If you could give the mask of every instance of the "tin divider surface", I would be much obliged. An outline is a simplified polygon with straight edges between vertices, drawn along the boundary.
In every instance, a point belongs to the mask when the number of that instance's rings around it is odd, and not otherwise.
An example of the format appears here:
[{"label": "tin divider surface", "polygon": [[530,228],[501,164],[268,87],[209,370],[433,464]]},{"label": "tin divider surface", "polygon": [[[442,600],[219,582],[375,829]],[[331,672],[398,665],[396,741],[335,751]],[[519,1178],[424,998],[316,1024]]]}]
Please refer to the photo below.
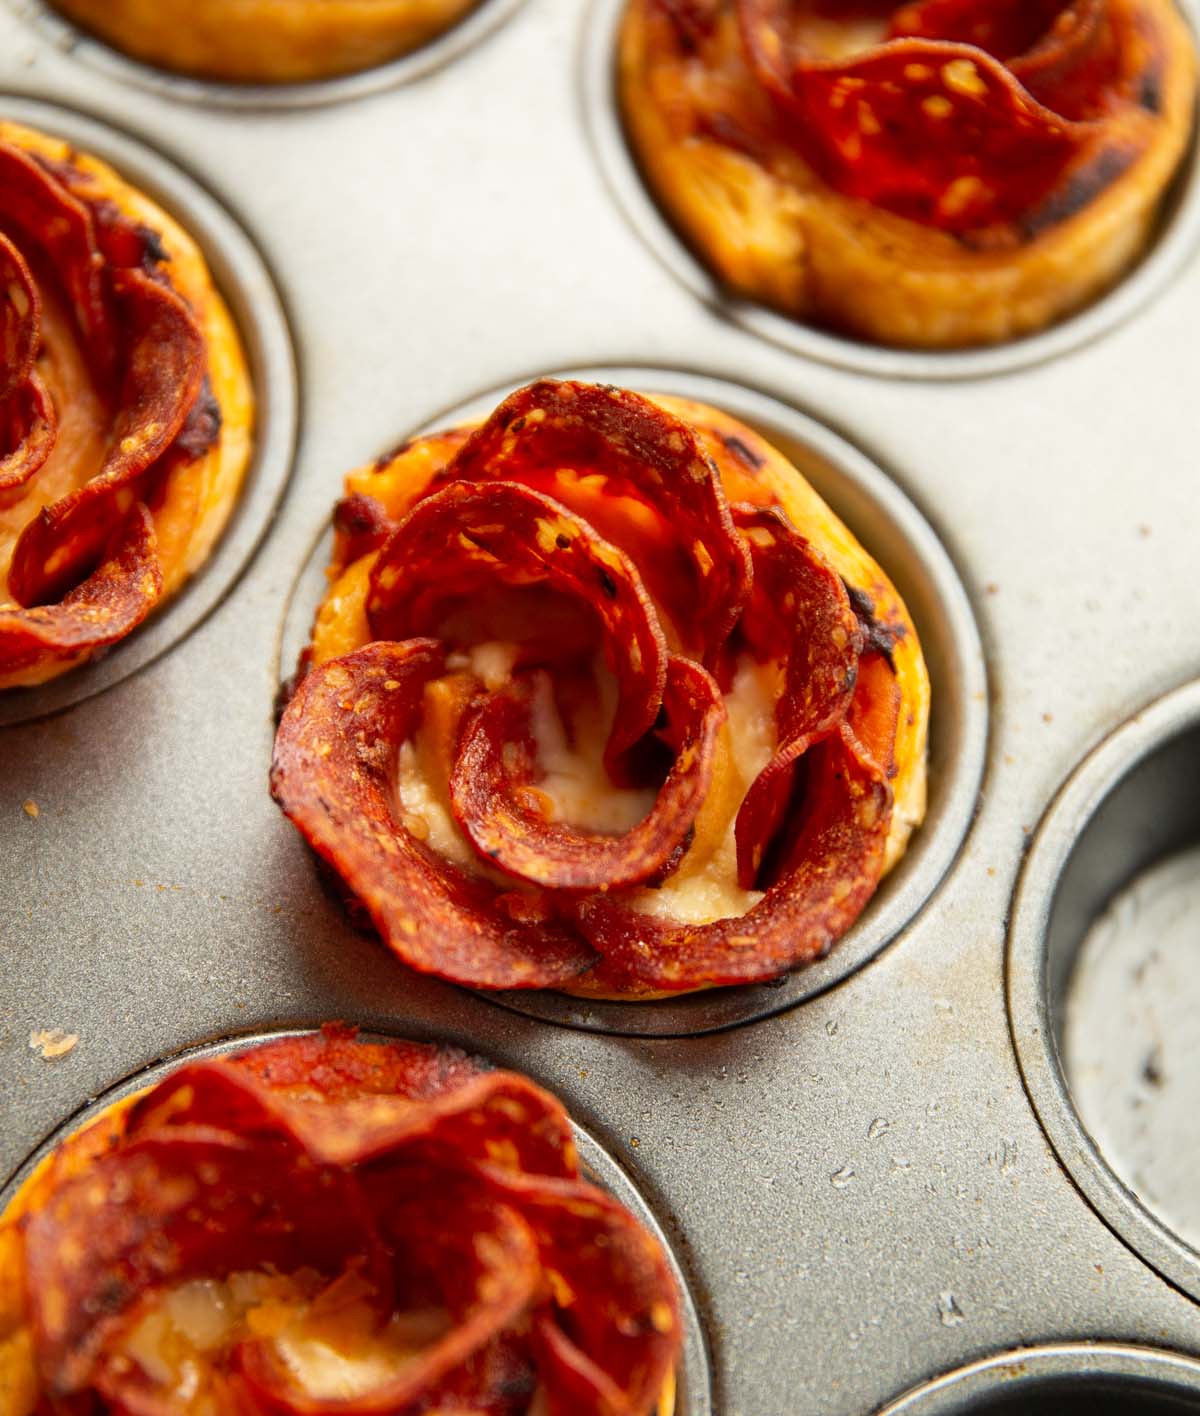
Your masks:
[{"label": "tin divider surface", "polygon": [[1024,1349],[983,1360],[943,1376],[887,1406],[878,1416],[1043,1416],[1156,1416],[1185,1416],[1200,1410],[1200,1362],[1178,1354],[1125,1345],[1065,1345]]},{"label": "tin divider surface", "polygon": [[[950,868],[972,820],[985,759],[987,736],[987,685],[983,654],[970,605],[950,558],[923,517],[888,476],[849,443],[808,416],[765,395],[714,377],[671,370],[624,366],[569,370],[562,376],[693,398],[734,414],[782,449],[894,580],[913,617],[933,682],[927,819],[913,835],[903,859],[883,883],[861,917],[825,959],[766,985],[706,990],[677,998],[640,1003],[589,1000],[547,990],[480,993],[483,998],[528,1015],[566,1026],[630,1036],[686,1036],[715,1031],[782,1011],[838,983],[901,934]],[[293,587],[280,637],[280,679],[286,683],[308,638],[315,610],[323,592],[332,539],[328,533],[319,539]],[[420,433],[477,421],[497,406],[511,389],[503,387],[478,396],[421,426]]]},{"label": "tin divider surface", "polygon": [[394,86],[418,80],[449,63],[506,21],[526,0],[479,0],[478,6],[444,32],[399,58],[355,72],[327,79],[287,84],[238,83],[207,79],[164,71],[119,51],[67,19],[44,0],[7,0],[15,14],[44,34],[47,41],[121,84],[134,84],[170,100],[217,108],[280,111],[318,106],[362,98]]},{"label": "tin divider surface", "polygon": [[[255,234],[287,299],[305,388],[305,431],[292,481],[267,538],[233,592],[170,655],[68,712],[0,731],[0,1167],[7,1168],[108,1082],[201,1038],[338,1015],[407,1034],[468,1039],[472,1049],[546,1079],[608,1148],[634,1165],[703,1295],[721,1416],[863,1416],[936,1374],[1023,1344],[1103,1338],[1200,1352],[1200,1306],[1146,1264],[1096,1216],[1052,1151],[1022,1085],[1005,1010],[1003,934],[1026,835],[1088,748],[1158,694],[1196,676],[1195,447],[1200,431],[1194,388],[1200,266],[1180,269],[1169,294],[1072,354],[1001,378],[942,384],[862,377],[791,353],[716,316],[651,255],[602,181],[583,119],[574,54],[590,10],[583,0],[530,0],[508,23],[435,74],[359,101],[260,115],[175,102],[73,57],[0,5],[0,87],[37,94],[140,135],[196,176]],[[704,367],[805,409],[870,452],[925,509],[973,596],[992,696],[987,780],[971,834],[932,902],[912,919],[900,944],[799,1008],[728,1032],[683,1040],[621,1038],[553,1027],[400,969],[322,894],[303,843],[266,796],[276,643],[286,595],[347,471],[467,391],[582,363],[608,367],[632,354],[647,367]],[[29,1032],[53,1025],[79,1035],[74,1051],[49,1063],[28,1047]]]}]

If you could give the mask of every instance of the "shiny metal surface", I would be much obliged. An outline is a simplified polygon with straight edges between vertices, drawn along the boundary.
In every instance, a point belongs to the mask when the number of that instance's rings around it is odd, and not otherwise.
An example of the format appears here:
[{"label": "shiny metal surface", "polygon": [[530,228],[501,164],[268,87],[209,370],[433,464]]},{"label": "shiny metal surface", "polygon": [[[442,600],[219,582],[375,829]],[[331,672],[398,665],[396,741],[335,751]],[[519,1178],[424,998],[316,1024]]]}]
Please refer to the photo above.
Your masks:
[{"label": "shiny metal surface", "polygon": [[[928,382],[862,375],[787,351],[717,316],[653,256],[603,181],[585,121],[578,67],[597,23],[586,0],[531,0],[488,38],[427,78],[358,100],[284,113],[233,112],[176,102],[63,53],[17,15],[0,8],[0,90],[44,96],[135,135],[210,188],[262,251],[288,310],[303,391],[300,449],[284,503],[246,573],[207,619],[154,663],[66,712],[0,731],[0,1173],[11,1171],[59,1122],[116,1080],[200,1040],[339,1016],[388,1031],[455,1041],[535,1076],[634,1176],[688,1272],[711,1345],[715,1410],[723,1416],[863,1416],[936,1374],[1020,1344],[1106,1338],[1200,1353],[1200,1306],[1112,1233],[1060,1163],[1026,1094],[1007,1022],[1003,964],[1010,898],[1028,838],[1061,783],[1092,746],[1150,700],[1196,676],[1195,461],[1200,422],[1195,389],[1200,267],[1179,265],[1162,296],[1076,351],[1001,378]],[[936,892],[893,942],[838,983],[778,1015],[700,1038],[619,1037],[550,1025],[405,971],[349,925],[265,791],[281,635],[290,590],[322,532],[345,471],[477,396],[547,370],[628,366],[716,378],[803,415],[855,448],[921,511],[962,579],[984,651],[962,682],[988,685],[991,727],[976,817]],[[31,1031],[54,1026],[80,1036],[69,1055],[48,1063],[27,1045]],[[945,707],[936,731],[963,777],[972,734],[945,730]]]},{"label": "shiny metal surface", "polygon": [[1168,1412],[1178,1416],[1200,1410],[1200,1363],[1179,1354],[1127,1346],[1094,1344],[1053,1346],[1019,1350],[981,1361],[941,1377],[889,1405],[878,1416],[986,1416],[1091,1416],[1102,1411],[1105,1416],[1151,1416]]}]

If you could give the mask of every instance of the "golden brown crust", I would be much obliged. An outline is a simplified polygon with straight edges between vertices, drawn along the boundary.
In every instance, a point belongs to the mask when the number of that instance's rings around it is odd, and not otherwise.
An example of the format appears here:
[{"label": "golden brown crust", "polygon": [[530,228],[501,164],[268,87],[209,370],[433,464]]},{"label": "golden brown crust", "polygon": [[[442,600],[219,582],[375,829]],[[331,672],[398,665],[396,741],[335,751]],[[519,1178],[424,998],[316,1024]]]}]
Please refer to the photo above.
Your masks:
[{"label": "golden brown crust", "polygon": [[766,163],[706,135],[706,119],[720,115],[724,96],[751,86],[734,22],[727,16],[706,48],[710,64],[722,66],[717,81],[699,58],[681,52],[658,0],[629,0],[620,35],[619,84],[626,129],[649,186],[693,247],[731,290],[810,323],[828,326],[878,343],[933,349],[992,344],[1039,330],[1081,307],[1108,288],[1139,256],[1153,233],[1159,204],[1187,146],[1192,129],[1196,79],[1193,40],[1173,0],[1114,0],[1114,8],[1131,21],[1162,58],[1158,113],[1130,112],[1125,120],[1140,156],[1082,207],[1006,250],[972,249],[954,236],[838,193],[821,181],[796,153],[780,144]]},{"label": "golden brown crust", "polygon": [[[251,455],[255,412],[254,394],[240,337],[196,243],[165,211],[99,159],[79,152],[66,143],[17,124],[0,121],[0,140],[46,162],[71,168],[74,193],[89,205],[113,204],[132,225],[154,232],[162,257],[155,274],[182,298],[199,327],[204,341],[209,392],[219,411],[220,429],[210,446],[197,457],[177,459],[149,507],[163,582],[156,605],[166,603],[207,560],[236,505]],[[59,457],[64,491],[78,482],[79,469],[91,464],[98,471],[107,432],[103,408],[77,347],[69,320],[57,319],[50,305],[44,309],[45,375],[59,409]],[[31,667],[0,673],[0,689],[37,684],[59,676],[90,657],[85,653],[41,659]],[[0,509],[0,544],[8,520],[11,532],[30,518],[26,501]]]},{"label": "golden brown crust", "polygon": [[154,66],[209,79],[280,84],[317,80],[366,69],[408,53],[449,28],[478,4],[480,0],[52,0],[57,9],[110,44],[137,59]]}]

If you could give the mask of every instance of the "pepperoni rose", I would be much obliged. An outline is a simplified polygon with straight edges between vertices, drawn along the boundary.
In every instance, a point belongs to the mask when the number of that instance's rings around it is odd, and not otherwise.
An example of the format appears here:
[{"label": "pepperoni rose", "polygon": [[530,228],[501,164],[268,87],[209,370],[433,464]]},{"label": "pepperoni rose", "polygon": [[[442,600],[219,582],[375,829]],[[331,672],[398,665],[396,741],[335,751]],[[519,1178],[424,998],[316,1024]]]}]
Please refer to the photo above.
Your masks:
[{"label": "pepperoni rose", "polygon": [[559,1101],[516,1073],[485,1070],[461,1053],[410,1043],[364,1043],[343,1027],[186,1065],[68,1140],[17,1194],[0,1228],[0,1382],[13,1416],[45,1410],[207,1416],[405,1415],[450,1410],[502,1416],[640,1416],[669,1411],[681,1335],[678,1294],[662,1247],[618,1201],[581,1177],[570,1124]]},{"label": "pepperoni rose", "polygon": [[126,636],[203,562],[232,509],[248,460],[251,395],[238,338],[195,245],[166,214],[97,161],[29,130],[0,122],[0,688],[45,681]]},{"label": "pepperoni rose", "polygon": [[333,581],[276,740],[271,789],[285,812],[356,897],[389,947],[409,966],[479,988],[556,987],[589,994],[633,998],[771,978],[823,955],[855,920],[922,814],[928,687],[916,633],[892,585],[786,460],[753,432],[717,411],[605,387],[545,380],[511,395],[481,427],[424,437],[352,477],[337,512]]},{"label": "pepperoni rose", "polygon": [[995,341],[1042,326],[1093,297],[1129,265],[1151,234],[1160,200],[1187,146],[1194,112],[1195,62],[1191,36],[1172,0],[919,0],[906,4],[835,5],[815,0],[629,0],[621,42],[622,97],[629,131],[649,179],[675,219],[730,285],[793,314],[886,342],[939,347]]}]

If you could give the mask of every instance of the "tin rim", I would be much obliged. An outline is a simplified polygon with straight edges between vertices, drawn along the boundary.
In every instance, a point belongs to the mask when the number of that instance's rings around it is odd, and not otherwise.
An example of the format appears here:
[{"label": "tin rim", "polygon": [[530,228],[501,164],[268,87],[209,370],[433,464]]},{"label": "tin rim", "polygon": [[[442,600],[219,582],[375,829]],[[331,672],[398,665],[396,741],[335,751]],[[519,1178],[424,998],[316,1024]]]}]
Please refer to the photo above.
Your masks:
[{"label": "tin rim", "polygon": [[[555,375],[685,396],[722,408],[761,431],[768,440],[804,451],[804,474],[867,545],[897,584],[918,628],[932,679],[929,808],[907,851],[859,919],[825,959],[768,984],[712,989],[676,998],[640,1003],[594,1001],[549,991],[477,992],[486,1001],[530,1017],[585,1031],[636,1037],[684,1037],[708,1034],[770,1017],[826,991],[860,969],[907,929],[928,902],[957,857],[974,818],[986,759],[988,735],[988,686],[982,648],[971,605],[950,555],[920,510],[887,474],[844,438],[804,412],[767,394],[710,374],[628,365],[562,369]],[[279,678],[287,678],[308,638],[313,613],[327,582],[324,575],[331,540],[324,529],[293,586],[280,637]],[[424,421],[416,435],[486,415],[520,380],[484,391]]]},{"label": "tin rim", "polygon": [[1018,1400],[1037,1394],[1050,1394],[1082,1379],[1082,1385],[1107,1388],[1095,1395],[1115,1394],[1115,1388],[1126,1388],[1131,1396],[1182,1398],[1186,1407],[1200,1409],[1200,1361],[1170,1351],[1126,1345],[1098,1343],[1073,1343],[1014,1350],[976,1362],[943,1375],[907,1393],[878,1411],[877,1416],[963,1416],[975,1410],[988,1411],[987,1399],[998,1391]]},{"label": "tin rim", "polygon": [[194,179],[146,144],[83,114],[33,97],[6,95],[2,102],[4,115],[64,139],[104,160],[181,222],[201,248],[215,283],[227,302],[247,356],[257,404],[253,453],[235,509],[205,564],[145,624],[101,656],[44,685],[0,692],[0,727],[27,722],[66,709],[108,689],[155,661],[202,623],[233,589],[259,548],[282,499],[291,474],[299,416],[299,391],[291,334],[277,289],[261,254],[231,214]]},{"label": "tin rim", "polygon": [[1156,1271],[1195,1300],[1200,1301],[1200,1253],[1162,1222],[1113,1171],[1084,1125],[1072,1101],[1056,1035],[1050,971],[1050,924],[1064,876],[1092,821],[1111,795],[1160,749],[1200,729],[1200,680],[1167,693],[1122,725],[1087,756],[1059,792],[1041,823],[1016,888],[1008,941],[1007,984],[1010,1030],[1027,1093],[1054,1151],[1080,1191],[1113,1232]]},{"label": "tin rim", "polygon": [[[619,27],[628,0],[594,0],[586,16],[580,60],[585,123],[606,184],[631,226],[660,263],[714,314],[776,346],[835,367],[881,377],[905,380],[960,381],[1006,374],[1054,360],[1110,333],[1158,296],[1180,275],[1200,243],[1200,134],[1196,133],[1168,190],[1158,230],[1145,254],[1107,291],[1087,306],[1044,330],[993,346],[941,352],[903,349],[877,345],[822,330],[728,291],[691,249],[658,204],[644,180],[625,134],[616,93],[615,60]],[[1193,30],[1200,28],[1197,0],[1176,0]]]},{"label": "tin rim", "polygon": [[[689,1280],[662,1225],[630,1175],[598,1139],[573,1119],[569,1120],[585,1176],[629,1209],[661,1245],[679,1292],[683,1342],[677,1376],[677,1416],[712,1416],[712,1376],[706,1338]],[[34,1150],[0,1188],[0,1217],[22,1184],[48,1154],[107,1107],[159,1081],[185,1063],[216,1056],[234,1054],[272,1040],[311,1035],[317,1030],[309,1025],[260,1030],[211,1040],[183,1048],[129,1075],[88,1100],[58,1126]],[[370,1029],[359,1034],[366,1041],[413,1040],[440,1044],[442,1040],[417,1028],[415,1037]]]},{"label": "tin rim", "polygon": [[361,98],[423,78],[446,65],[493,33],[521,8],[526,0],[484,0],[471,12],[420,47],[385,63],[336,77],[289,84],[236,83],[177,74],[131,57],[70,22],[43,0],[7,0],[14,12],[37,30],[59,51],[78,59],[88,67],[123,85],[132,83],[149,92],[181,102],[224,109],[287,111],[319,107]]}]

